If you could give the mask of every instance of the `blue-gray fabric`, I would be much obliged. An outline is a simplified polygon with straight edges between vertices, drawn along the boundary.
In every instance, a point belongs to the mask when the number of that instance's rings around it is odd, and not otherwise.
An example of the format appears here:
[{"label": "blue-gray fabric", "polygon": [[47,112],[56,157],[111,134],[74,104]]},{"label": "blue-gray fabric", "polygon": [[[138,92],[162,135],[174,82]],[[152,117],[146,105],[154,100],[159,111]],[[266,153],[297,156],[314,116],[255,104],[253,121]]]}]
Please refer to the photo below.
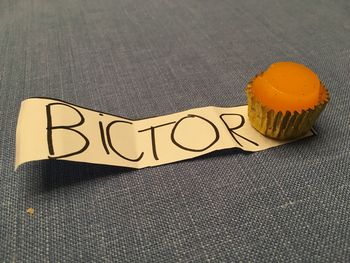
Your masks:
[{"label": "blue-gray fabric", "polygon": [[[208,0],[70,0],[0,0],[0,262],[310,262],[350,262],[350,102],[350,1],[344,1]],[[58,161],[42,161],[25,164],[14,172],[16,122],[21,100],[34,96],[47,96],[118,115],[135,118],[167,114],[202,106],[234,106],[246,103],[245,86],[250,79],[276,61],[294,61],[305,64],[314,70],[330,91],[331,101],[315,125],[319,135],[295,143],[252,154],[229,150],[182,162],[138,170],[106,166]],[[31,217],[25,210],[34,207],[34,213]]]}]

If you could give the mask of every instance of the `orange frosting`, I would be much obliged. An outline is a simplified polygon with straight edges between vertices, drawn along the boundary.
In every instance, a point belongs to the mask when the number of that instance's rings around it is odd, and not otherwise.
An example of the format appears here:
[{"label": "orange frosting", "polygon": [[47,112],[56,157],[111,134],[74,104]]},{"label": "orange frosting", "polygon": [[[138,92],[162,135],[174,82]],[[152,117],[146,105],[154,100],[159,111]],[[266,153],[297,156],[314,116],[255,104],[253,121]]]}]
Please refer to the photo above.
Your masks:
[{"label": "orange frosting", "polygon": [[273,64],[264,72],[253,80],[252,85],[252,94],[265,106],[276,111],[280,111],[284,113],[288,111],[292,112],[306,110],[313,107],[319,103],[320,93],[320,81],[317,75],[306,66],[292,62],[279,62]]}]

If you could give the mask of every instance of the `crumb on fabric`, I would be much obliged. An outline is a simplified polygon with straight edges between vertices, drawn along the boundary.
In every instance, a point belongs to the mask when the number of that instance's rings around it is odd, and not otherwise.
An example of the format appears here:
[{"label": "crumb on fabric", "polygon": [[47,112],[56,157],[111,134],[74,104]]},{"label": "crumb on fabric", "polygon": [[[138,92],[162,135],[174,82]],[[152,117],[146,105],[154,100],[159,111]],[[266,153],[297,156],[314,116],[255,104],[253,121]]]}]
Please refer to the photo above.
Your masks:
[{"label": "crumb on fabric", "polygon": [[29,216],[33,216],[34,214],[34,208],[30,207],[31,208],[27,208],[26,211]]}]

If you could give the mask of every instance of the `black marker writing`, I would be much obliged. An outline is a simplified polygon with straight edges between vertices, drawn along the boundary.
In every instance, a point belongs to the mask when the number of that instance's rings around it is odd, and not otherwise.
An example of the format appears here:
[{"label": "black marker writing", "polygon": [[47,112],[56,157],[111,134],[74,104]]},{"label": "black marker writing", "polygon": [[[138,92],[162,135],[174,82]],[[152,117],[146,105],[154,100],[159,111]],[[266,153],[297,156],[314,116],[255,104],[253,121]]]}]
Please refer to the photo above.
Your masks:
[{"label": "black marker writing", "polygon": [[[75,108],[69,105],[62,103],[51,103],[47,105],[46,104],[47,124],[47,140],[49,152],[50,155],[52,155],[47,157],[53,159],[63,158],[79,154],[83,152],[87,149],[89,145],[89,141],[87,137],[79,131],[73,128],[77,127],[83,124],[85,120],[83,115]],[[54,148],[53,137],[53,130],[58,130],[56,129],[68,130],[80,135],[85,141],[85,143],[83,147],[79,150],[71,153],[65,154],[58,156],[51,156],[55,154]],[[72,109],[79,115],[80,119],[78,123],[66,126],[60,125],[62,126],[53,126],[52,121],[52,113],[51,111],[52,107],[57,106],[57,105],[71,108]]]},{"label": "black marker writing", "polygon": [[[64,158],[80,154],[93,146],[98,148],[89,150],[96,154],[109,155],[109,158],[120,158],[132,162],[137,162],[141,161],[145,154],[153,154],[154,161],[158,161],[162,158],[161,154],[166,154],[166,158],[171,155],[171,151],[180,149],[190,152],[204,152],[217,143],[222,135],[228,136],[227,131],[238,145],[243,148],[247,142],[259,147],[258,143],[242,135],[242,127],[245,127],[245,119],[243,115],[236,113],[224,113],[219,116],[226,128],[225,130],[220,122],[219,128],[215,124],[220,121],[215,116],[215,121],[194,114],[182,115],[178,120],[165,123],[161,123],[155,118],[151,121],[145,122],[147,126],[141,129],[138,122],[116,116],[112,120],[111,117],[98,112],[94,113],[94,118],[88,119],[91,113],[83,117],[84,110],[80,111],[72,105],[61,102],[54,102],[46,105],[47,125],[46,130],[49,158],[53,159]],[[143,140],[141,146],[147,145],[151,145],[149,149],[143,149],[133,155],[128,153],[127,149],[123,149],[122,144],[117,144],[126,140],[131,140],[125,142],[126,147],[133,147],[134,143],[133,139],[124,129],[125,127],[129,128],[140,129],[136,135],[144,138],[140,133],[149,131],[150,136],[147,142]],[[77,139],[84,142],[83,146],[76,146],[72,145],[72,150],[61,153],[61,149],[66,149],[66,147],[59,147],[57,141],[61,134],[63,140],[70,137],[73,133],[73,140]],[[70,123],[59,123],[60,120],[64,120],[65,115],[71,115],[68,120],[75,119]],[[167,138],[168,142],[164,145],[160,145],[159,138]],[[93,144],[91,147],[89,139],[93,140]],[[206,136],[197,136],[199,132],[204,134],[200,134]],[[159,129],[166,126],[170,126],[166,129]],[[69,138],[68,143],[72,143]]]},{"label": "black marker writing", "polygon": [[[206,150],[216,143],[219,139],[220,136],[217,127],[210,121],[198,115],[189,114],[188,116],[182,118],[178,121],[176,123],[172,130],[171,135],[171,139],[174,144],[180,148],[184,150],[195,152],[201,152]],[[181,122],[188,118],[199,118],[206,122],[210,124],[213,129],[215,133],[215,138],[210,144],[205,147],[201,149],[195,149],[183,146],[175,139],[175,133],[177,128]]]},{"label": "black marker writing", "polygon": [[[107,154],[111,154],[109,152],[108,146],[107,148],[105,136],[104,129],[102,121],[99,121],[99,126],[101,138],[102,144]],[[103,116],[103,114],[101,113],[98,115]]]},{"label": "black marker writing", "polygon": [[[245,123],[245,121],[244,116],[243,116],[239,114],[222,114],[221,113],[220,118],[224,123],[226,127],[235,141],[242,147],[244,146],[238,141],[239,140],[235,137],[237,136],[251,143],[256,146],[259,146],[259,144],[241,135],[234,131],[242,127]],[[240,124],[235,127],[229,127],[229,125],[225,122],[224,117],[225,116],[238,116],[241,120]]]},{"label": "black marker writing", "polygon": [[112,126],[118,123],[123,123],[131,125],[133,125],[133,123],[132,122],[118,120],[110,122],[106,128],[106,134],[109,147],[113,150],[112,151],[122,158],[129,161],[136,162],[142,159],[144,152],[143,152],[139,155],[140,156],[134,159],[130,158],[129,158],[123,155],[119,152],[117,151],[113,145],[110,134],[110,130]]},{"label": "black marker writing", "polygon": [[155,126],[150,126],[152,127],[145,129],[137,131],[140,132],[144,132],[150,130],[151,132],[151,138],[152,148],[153,156],[155,160],[159,160],[159,159],[156,148],[156,142],[155,129],[158,128],[169,125],[174,123],[176,122],[171,122],[167,123]]}]

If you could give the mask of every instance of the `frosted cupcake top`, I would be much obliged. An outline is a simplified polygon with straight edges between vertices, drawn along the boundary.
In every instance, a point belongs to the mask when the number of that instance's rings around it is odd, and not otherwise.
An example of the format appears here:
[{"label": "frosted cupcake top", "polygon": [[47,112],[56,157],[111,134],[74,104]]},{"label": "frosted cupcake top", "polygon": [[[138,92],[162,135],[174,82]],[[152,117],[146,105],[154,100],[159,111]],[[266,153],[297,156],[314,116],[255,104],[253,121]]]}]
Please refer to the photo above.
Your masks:
[{"label": "frosted cupcake top", "polygon": [[319,78],[315,73],[304,65],[292,62],[278,62],[273,64],[264,72],[255,78],[252,83],[252,95],[263,105],[271,109],[284,113],[287,111],[293,112],[295,111],[300,112],[303,110],[307,110],[314,107],[318,104],[320,99],[321,85]]}]

